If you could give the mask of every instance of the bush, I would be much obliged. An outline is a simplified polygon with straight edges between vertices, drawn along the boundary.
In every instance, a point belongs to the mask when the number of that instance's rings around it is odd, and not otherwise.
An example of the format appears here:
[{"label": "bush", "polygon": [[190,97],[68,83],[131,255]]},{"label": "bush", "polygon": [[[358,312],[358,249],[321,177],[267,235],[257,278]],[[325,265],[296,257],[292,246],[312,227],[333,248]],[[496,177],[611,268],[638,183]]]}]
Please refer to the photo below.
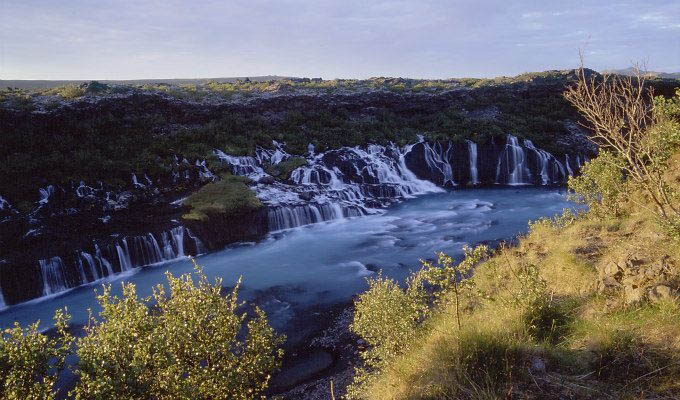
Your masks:
[{"label": "bush", "polygon": [[84,90],[78,86],[73,85],[69,85],[61,88],[57,91],[57,94],[65,99],[72,99],[80,97],[86,94]]},{"label": "bush", "polygon": [[86,330],[87,336],[79,340],[77,353],[80,359],[77,372],[80,379],[72,393],[76,399],[105,398],[136,399],[251,399],[261,396],[267,386],[271,373],[280,366],[282,351],[277,349],[284,339],[274,333],[261,310],[256,309],[251,319],[238,310],[237,296],[239,285],[226,297],[221,296],[222,282],[218,278],[213,285],[196,265],[197,285],[189,273],[176,278],[167,272],[169,294],[161,284],[154,289],[155,309],[149,310],[150,298],[138,299],[133,284],[124,284],[122,299],[111,295],[109,285],[97,299],[102,309],[99,320],[92,317]]},{"label": "bush", "polygon": [[368,279],[369,289],[360,295],[355,304],[355,315],[350,330],[364,339],[369,346],[367,351],[362,352],[362,357],[368,366],[372,368],[378,368],[408,349],[418,331],[418,325],[424,318],[428,310],[427,297],[423,287],[422,276],[416,273],[409,280],[405,289],[400,288],[397,282],[391,279],[380,276],[376,278]]},{"label": "bush", "polygon": [[619,163],[616,156],[611,153],[603,150],[598,157],[589,162],[584,165],[579,176],[575,177],[570,177],[568,181],[568,187],[574,193],[570,196],[572,200],[581,202],[587,205],[593,214],[600,217],[613,216],[619,216],[623,209],[622,204],[625,191],[625,180],[621,170],[615,166]]},{"label": "bush", "polygon": [[70,350],[73,339],[67,330],[67,323],[70,317],[65,311],[57,311],[54,318],[56,325],[56,334],[54,338],[49,338],[45,335],[38,332],[39,321],[24,329],[15,323],[14,328],[6,329],[2,334],[2,341],[0,341],[0,398],[10,400],[42,400],[55,398],[56,393],[52,390],[59,373],[64,367],[65,359]]}]

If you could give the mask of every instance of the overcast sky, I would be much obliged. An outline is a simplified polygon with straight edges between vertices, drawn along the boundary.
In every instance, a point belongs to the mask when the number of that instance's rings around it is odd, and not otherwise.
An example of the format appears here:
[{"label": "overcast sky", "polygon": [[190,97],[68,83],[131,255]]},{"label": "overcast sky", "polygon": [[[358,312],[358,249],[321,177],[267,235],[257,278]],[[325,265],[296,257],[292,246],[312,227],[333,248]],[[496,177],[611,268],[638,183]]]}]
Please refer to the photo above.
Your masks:
[{"label": "overcast sky", "polygon": [[0,0],[0,79],[98,79],[187,78],[272,75],[336,78],[365,78],[373,76],[395,76],[420,78],[485,77],[578,66],[578,48],[585,48],[587,66],[598,70],[629,67],[633,61],[645,61],[650,69],[668,72],[680,71],[680,0],[606,1],[453,0],[449,1],[293,0],[264,1],[256,0],[202,1],[198,0]]}]

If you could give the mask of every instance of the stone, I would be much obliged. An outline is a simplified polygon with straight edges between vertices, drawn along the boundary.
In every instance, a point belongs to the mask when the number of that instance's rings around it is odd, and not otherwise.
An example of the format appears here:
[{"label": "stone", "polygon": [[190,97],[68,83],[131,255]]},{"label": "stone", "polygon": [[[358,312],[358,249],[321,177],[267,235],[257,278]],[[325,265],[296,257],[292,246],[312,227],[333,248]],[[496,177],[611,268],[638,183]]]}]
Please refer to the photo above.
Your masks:
[{"label": "stone", "polygon": [[262,177],[258,180],[258,183],[267,184],[272,184],[275,182],[275,178],[271,176],[267,175]]},{"label": "stone", "polygon": [[624,286],[624,292],[625,304],[630,305],[635,304],[641,302],[644,296],[643,288],[638,287]]},{"label": "stone", "polygon": [[542,358],[538,357],[532,357],[530,361],[530,371],[533,373],[541,374],[546,372],[546,366],[545,362]]},{"label": "stone", "polygon": [[665,285],[657,285],[649,290],[648,295],[649,300],[653,302],[659,302],[664,300],[669,299],[673,296],[673,291],[669,286]]}]

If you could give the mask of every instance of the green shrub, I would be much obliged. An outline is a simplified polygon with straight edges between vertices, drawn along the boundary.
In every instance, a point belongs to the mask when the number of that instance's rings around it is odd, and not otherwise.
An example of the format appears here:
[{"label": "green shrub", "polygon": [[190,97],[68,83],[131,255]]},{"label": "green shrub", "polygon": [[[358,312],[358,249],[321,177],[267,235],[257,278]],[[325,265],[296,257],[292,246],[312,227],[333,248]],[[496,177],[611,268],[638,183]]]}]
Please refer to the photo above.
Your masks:
[{"label": "green shrub", "polygon": [[59,373],[64,368],[65,358],[69,353],[73,338],[67,330],[67,324],[70,317],[65,311],[57,311],[55,315],[56,335],[52,338],[38,332],[39,321],[24,329],[17,324],[12,328],[4,330],[0,344],[0,398],[10,400],[47,400],[55,398],[56,393],[52,390]]},{"label": "green shrub", "polygon": [[85,90],[78,86],[74,85],[68,85],[58,89],[57,94],[65,99],[72,99],[80,97],[85,94]]},{"label": "green shrub", "polygon": [[354,317],[350,330],[365,340],[369,348],[361,354],[367,365],[372,368],[378,368],[408,349],[418,332],[418,327],[428,311],[427,297],[424,288],[421,274],[415,274],[408,281],[405,289],[400,288],[397,282],[391,279],[380,276],[368,279],[369,289],[360,295],[355,302],[355,310]]},{"label": "green shrub", "polygon": [[623,210],[623,202],[625,193],[625,179],[621,171],[617,166],[621,161],[613,154],[603,150],[598,157],[586,163],[581,170],[581,175],[574,177],[570,177],[568,181],[568,187],[573,193],[569,198],[586,204],[594,215],[601,217],[612,216],[619,216]]},{"label": "green shrub", "polygon": [[150,311],[151,298],[138,299],[134,284],[124,284],[122,299],[111,295],[109,285],[97,299],[102,309],[98,319],[93,317],[86,328],[87,336],[79,340],[77,353],[80,359],[76,373],[80,379],[72,392],[76,399],[108,398],[129,399],[248,399],[260,397],[267,386],[271,373],[280,366],[282,350],[276,350],[283,340],[269,325],[263,312],[257,308],[252,319],[238,309],[238,284],[226,298],[221,295],[222,283],[219,277],[212,285],[196,265],[197,284],[190,273],[176,278],[167,272],[169,292],[160,284],[154,291],[155,307]]},{"label": "green shrub", "polygon": [[464,252],[464,258],[460,263],[454,264],[453,258],[442,252],[438,253],[438,261],[436,267],[429,262],[423,261],[424,270],[423,271],[424,279],[430,284],[434,286],[435,292],[435,296],[441,299],[447,299],[449,295],[452,295],[455,305],[456,314],[458,329],[461,330],[460,309],[461,297],[475,295],[474,290],[476,287],[473,274],[473,267],[488,255],[488,246],[481,246],[471,249],[466,246],[463,250]]}]

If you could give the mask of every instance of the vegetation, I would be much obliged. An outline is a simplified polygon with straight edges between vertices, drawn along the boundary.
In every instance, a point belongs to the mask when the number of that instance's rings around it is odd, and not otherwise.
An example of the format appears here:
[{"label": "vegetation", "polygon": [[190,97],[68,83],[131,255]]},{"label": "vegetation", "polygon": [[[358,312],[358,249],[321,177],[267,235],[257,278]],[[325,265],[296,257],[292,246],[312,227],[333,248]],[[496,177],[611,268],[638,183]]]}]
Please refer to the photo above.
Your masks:
[{"label": "vegetation", "polygon": [[[153,297],[138,299],[134,284],[123,284],[123,297],[113,296],[109,285],[97,298],[102,309],[98,318],[92,315],[83,336],[75,341],[79,361],[74,371],[79,378],[70,395],[77,399],[246,399],[262,398],[272,372],[280,367],[283,352],[279,348],[285,338],[276,334],[268,323],[265,315],[258,307],[248,312],[237,299],[240,283],[224,296],[221,279],[211,283],[195,263],[195,272],[177,277],[167,273],[169,291],[162,285],[156,286]],[[0,394],[3,399],[51,399],[55,397],[54,385],[74,342],[67,330],[68,315],[59,311],[55,317],[56,325],[55,339],[37,332],[38,322],[25,330],[19,327],[6,330],[0,343]]]},{"label": "vegetation", "polygon": [[[635,137],[630,134],[630,124],[613,124],[629,145],[604,146],[603,152],[583,169],[583,174],[568,183],[575,197],[588,204],[591,210],[580,213],[568,211],[556,218],[537,221],[515,247],[500,247],[486,259],[469,249],[458,265],[447,255],[438,255],[439,272],[431,262],[424,262],[425,268],[413,275],[404,289],[382,278],[370,281],[370,289],[355,302],[357,312],[351,329],[369,344],[362,356],[366,360],[349,392],[352,398],[370,399],[493,398],[650,398],[677,398],[680,394],[680,253],[673,230],[667,228],[680,201],[673,195],[680,186],[680,144],[675,140],[680,124],[680,90],[673,99],[646,99],[647,121]],[[645,158],[629,160],[628,146],[644,146]],[[616,109],[610,103],[601,110]]]},{"label": "vegetation", "polygon": [[246,184],[248,178],[237,176],[227,175],[223,175],[220,180],[207,184],[187,198],[184,202],[191,210],[183,216],[184,219],[195,220],[205,220],[211,215],[231,215],[251,212],[263,206],[259,199],[255,196],[254,192],[249,189]]},{"label": "vegetation", "polygon": [[39,321],[24,329],[17,324],[13,328],[4,330],[0,344],[0,398],[10,400],[45,400],[54,399],[56,394],[53,389],[59,373],[64,367],[65,359],[70,350],[73,339],[67,329],[67,323],[70,317],[65,311],[58,311],[55,315],[55,338],[49,338],[45,335],[38,332]]}]

